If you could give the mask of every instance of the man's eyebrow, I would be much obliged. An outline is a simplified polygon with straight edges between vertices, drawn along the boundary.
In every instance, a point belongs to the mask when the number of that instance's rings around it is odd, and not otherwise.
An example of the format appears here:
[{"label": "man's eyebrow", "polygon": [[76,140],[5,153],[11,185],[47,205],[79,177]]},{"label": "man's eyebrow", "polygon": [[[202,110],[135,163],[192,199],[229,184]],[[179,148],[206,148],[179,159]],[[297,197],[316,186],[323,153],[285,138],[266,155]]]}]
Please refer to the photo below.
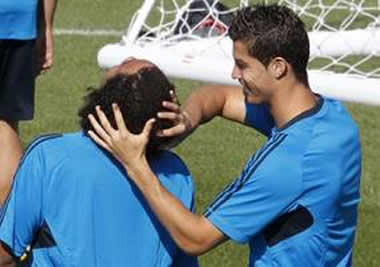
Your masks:
[{"label": "man's eyebrow", "polygon": [[242,66],[247,65],[247,64],[244,60],[237,58],[234,59],[236,64]]}]

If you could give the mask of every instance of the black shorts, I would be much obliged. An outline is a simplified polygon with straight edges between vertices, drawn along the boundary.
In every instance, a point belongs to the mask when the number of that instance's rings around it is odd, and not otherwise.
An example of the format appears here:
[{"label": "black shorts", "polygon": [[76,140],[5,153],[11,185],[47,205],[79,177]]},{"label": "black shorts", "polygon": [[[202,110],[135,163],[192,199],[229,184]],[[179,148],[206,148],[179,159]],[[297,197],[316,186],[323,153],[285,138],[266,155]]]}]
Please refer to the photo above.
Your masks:
[{"label": "black shorts", "polygon": [[0,119],[11,121],[28,120],[33,119],[34,111],[34,90],[35,86],[34,63],[34,40],[8,40],[0,39]]}]

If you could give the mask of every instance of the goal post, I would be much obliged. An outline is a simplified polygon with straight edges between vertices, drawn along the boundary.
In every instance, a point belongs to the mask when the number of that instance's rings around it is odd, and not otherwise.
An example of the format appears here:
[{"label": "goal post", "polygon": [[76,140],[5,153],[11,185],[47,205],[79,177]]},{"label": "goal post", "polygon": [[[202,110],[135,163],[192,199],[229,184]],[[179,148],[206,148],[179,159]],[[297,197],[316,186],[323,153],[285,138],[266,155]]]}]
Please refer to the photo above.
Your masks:
[{"label": "goal post", "polygon": [[[119,43],[107,44],[98,51],[98,63],[100,67],[107,68],[120,64],[124,59],[130,56],[147,59],[155,63],[170,77],[187,79],[226,84],[238,84],[231,77],[231,72],[234,64],[232,56],[232,42],[227,36],[228,26],[235,11],[241,7],[256,2],[245,0],[145,0],[140,9],[136,11],[126,32]],[[297,13],[306,24],[310,40],[309,80],[312,90],[325,96],[342,100],[376,105],[380,105],[380,6],[377,0],[289,0],[271,1],[267,0],[266,3],[277,3],[288,6]]]}]

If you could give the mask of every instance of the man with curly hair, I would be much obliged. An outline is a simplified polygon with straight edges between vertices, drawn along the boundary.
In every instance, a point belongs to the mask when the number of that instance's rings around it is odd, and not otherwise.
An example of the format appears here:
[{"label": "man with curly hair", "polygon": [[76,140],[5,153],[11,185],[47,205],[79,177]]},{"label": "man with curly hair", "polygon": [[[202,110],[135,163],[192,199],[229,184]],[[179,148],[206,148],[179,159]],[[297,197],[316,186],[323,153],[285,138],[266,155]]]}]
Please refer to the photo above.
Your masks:
[{"label": "man with curly hair", "polygon": [[130,134],[120,120],[117,129],[112,128],[100,115],[102,130],[97,132],[103,143],[122,163],[131,178],[144,195],[152,209],[180,247],[190,254],[200,255],[229,239],[242,243],[248,243],[251,251],[249,266],[263,267],[274,266],[351,266],[357,220],[360,187],[361,155],[358,129],[349,114],[340,102],[314,94],[309,86],[306,68],[309,57],[309,40],[302,21],[287,7],[275,5],[259,5],[240,10],[229,28],[229,35],[233,41],[234,66],[232,76],[240,81],[242,87],[224,86],[206,86],[192,93],[181,109],[175,103],[166,103],[165,106],[175,112],[161,113],[158,117],[170,119],[178,124],[174,127],[163,131],[160,135],[167,136],[179,135],[181,140],[199,125],[219,115],[254,128],[266,136],[267,140],[259,150],[252,154],[238,178],[221,192],[201,216],[191,213],[162,186],[150,168],[145,156],[144,150],[147,134],[155,121],[149,121],[144,132],[139,135]]},{"label": "man with curly hair", "polygon": [[[89,114],[100,107],[114,125],[111,103],[118,104],[129,128],[136,133],[141,132],[147,120],[163,109],[161,103],[170,100],[174,87],[157,67],[147,61],[131,60],[110,70],[104,83],[97,89],[93,89],[85,98],[85,103],[79,112],[81,132],[51,135],[38,138],[28,148],[22,160],[0,221],[0,266],[15,266],[29,245],[31,245],[30,266],[98,266],[105,267],[134,266],[145,267],[160,266],[164,267],[173,266],[198,266],[197,259],[186,255],[176,245],[170,236],[160,224],[135,186],[128,178],[126,173],[110,154],[94,143],[85,133],[92,128],[89,122]],[[149,163],[165,188],[177,197],[189,211],[193,209],[193,200],[194,188],[191,176],[181,159],[171,152],[158,149],[167,140],[152,133],[148,147]],[[172,126],[172,121],[159,119],[155,130],[161,130]]]}]

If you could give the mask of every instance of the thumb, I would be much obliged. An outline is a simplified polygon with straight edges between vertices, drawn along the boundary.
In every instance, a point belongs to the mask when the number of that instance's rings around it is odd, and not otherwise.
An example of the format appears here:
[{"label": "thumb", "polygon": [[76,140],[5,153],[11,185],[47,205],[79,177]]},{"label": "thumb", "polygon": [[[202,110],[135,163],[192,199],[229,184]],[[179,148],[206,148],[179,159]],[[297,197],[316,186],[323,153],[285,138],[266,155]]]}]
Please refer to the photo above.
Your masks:
[{"label": "thumb", "polygon": [[144,132],[142,132],[145,137],[148,137],[152,129],[154,124],[157,121],[155,120],[157,119],[153,118],[149,120],[148,120],[145,125],[143,131]]}]

